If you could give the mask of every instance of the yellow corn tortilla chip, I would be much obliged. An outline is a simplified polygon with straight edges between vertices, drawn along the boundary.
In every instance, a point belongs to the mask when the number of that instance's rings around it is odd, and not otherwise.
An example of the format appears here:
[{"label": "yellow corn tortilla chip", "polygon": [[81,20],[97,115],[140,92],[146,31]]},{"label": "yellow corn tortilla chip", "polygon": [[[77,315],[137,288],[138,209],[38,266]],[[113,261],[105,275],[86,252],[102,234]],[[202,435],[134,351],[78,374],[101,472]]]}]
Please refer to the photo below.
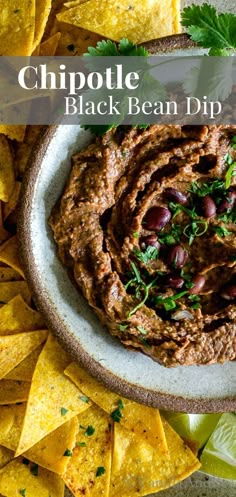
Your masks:
[{"label": "yellow corn tortilla chip", "polygon": [[157,449],[163,452],[167,452],[167,445],[159,411],[154,408],[145,406],[123,397],[110,391],[98,381],[87,373],[87,372],[76,363],[72,363],[66,368],[65,373],[89,398],[101,408],[109,414],[111,415],[118,407],[119,400],[121,400],[124,408],[120,410],[121,416],[120,423],[130,430],[136,433]]},{"label": "yellow corn tortilla chip", "polygon": [[17,404],[15,403],[25,402],[28,398],[30,386],[29,382],[24,382],[12,380],[3,379],[1,380],[0,381],[0,405]]},{"label": "yellow corn tortilla chip", "polygon": [[0,336],[11,335],[27,331],[31,331],[38,330],[44,328],[44,322],[41,314],[38,312],[30,308],[24,301],[20,294],[12,299],[9,303],[4,305],[0,310]]},{"label": "yellow corn tortilla chip", "polygon": [[163,0],[141,0],[121,0],[89,0],[89,6],[85,3],[80,4],[75,7],[57,15],[59,21],[65,22],[97,33],[108,38],[118,41],[124,37],[135,43],[139,43],[175,33],[180,31],[179,16],[177,16],[179,0],[166,0],[164,3]]},{"label": "yellow corn tortilla chip", "polygon": [[0,282],[0,302],[3,303],[7,303],[13,298],[20,294],[26,303],[29,305],[31,300],[31,292],[29,288],[27,283],[24,281],[14,281],[10,282]]},{"label": "yellow corn tortilla chip", "polygon": [[89,404],[81,400],[82,394],[76,386],[63,373],[70,361],[70,356],[60,347],[55,338],[50,335],[45,346],[40,355],[33,375],[30,393],[23,427],[16,455],[19,455],[25,452],[47,435],[67,421],[88,408]]},{"label": "yellow corn tortilla chip", "polygon": [[[28,355],[41,344],[46,340],[48,333],[47,329],[40,331],[34,331],[25,333],[21,333],[13,335],[0,336],[0,379],[4,378],[8,373],[10,371],[14,368]],[[0,311],[1,312],[3,308]]]},{"label": "yellow corn tortilla chip", "polygon": [[0,470],[0,492],[7,497],[16,497],[22,495],[22,490],[25,490],[25,497],[64,497],[64,484],[59,476],[45,469],[38,467],[37,477],[32,470],[32,465],[27,465],[22,462],[22,459],[18,459],[11,462]]},{"label": "yellow corn tortilla chip", "polygon": [[59,40],[61,36],[61,33],[57,32],[59,33],[57,33],[46,40],[40,45],[40,51],[39,55],[42,56],[54,56],[56,52]]},{"label": "yellow corn tortilla chip", "polygon": [[64,474],[68,465],[70,457],[63,454],[72,452],[76,442],[76,434],[77,434],[79,425],[77,416],[76,416],[48,435],[23,455],[24,457],[45,468],[58,474]]},{"label": "yellow corn tortilla chip", "polygon": [[60,22],[57,27],[61,33],[61,37],[58,44],[56,55],[60,56],[77,55],[82,55],[88,51],[88,47],[91,46],[95,47],[98,41],[100,41],[104,38],[97,34],[75,26],[68,24]]},{"label": "yellow corn tortilla chip", "polygon": [[9,144],[7,139],[2,133],[0,136],[0,200],[1,200],[7,203],[13,191],[15,183],[15,176],[14,169],[13,158]]},{"label": "yellow corn tortilla chip", "polygon": [[21,263],[19,257],[17,238],[16,236],[13,236],[3,244],[0,247],[0,262],[2,262],[7,265],[11,267],[20,273],[21,276],[24,277],[23,268],[22,270]]},{"label": "yellow corn tortilla chip", "polygon": [[15,160],[15,164],[17,171],[18,175],[22,175],[25,170],[33,148],[37,141],[44,127],[39,125],[31,125],[26,128],[24,143],[17,144]]},{"label": "yellow corn tortilla chip", "polygon": [[7,203],[3,204],[3,214],[4,222],[10,214],[14,211],[17,205],[19,197],[21,186],[21,182],[17,181],[16,181],[14,185],[14,189]]},{"label": "yellow corn tortilla chip", "polygon": [[4,0],[0,0],[0,9],[1,13],[0,22],[0,55],[9,56],[26,56],[32,54],[32,45],[34,36],[35,16],[35,0],[12,0],[8,1]]},{"label": "yellow corn tortilla chip", "polygon": [[40,43],[44,33],[50,11],[51,10],[52,0],[35,0],[35,6],[36,10],[35,15],[35,32],[32,50],[33,51]]},{"label": "yellow corn tortilla chip", "polygon": [[4,447],[0,446],[0,468],[4,467],[7,464],[14,458],[14,453],[10,450]]},{"label": "yellow corn tortilla chip", "polygon": [[73,8],[83,3],[85,3],[91,0],[75,0],[73,1],[66,2],[65,1],[64,6],[68,8]]},{"label": "yellow corn tortilla chip", "polygon": [[3,378],[8,379],[10,379],[18,381],[26,381],[31,382],[35,367],[43,347],[43,345],[41,345],[38,347],[32,352],[22,361]]},{"label": "yellow corn tortilla chip", "polygon": [[24,139],[26,126],[8,125],[0,125],[0,133],[5,135],[12,140],[17,140],[18,142],[22,142]]},{"label": "yellow corn tortilla chip", "polygon": [[0,282],[5,282],[18,281],[22,279],[21,275],[16,271],[12,268],[8,267],[0,267]]},{"label": "yellow corn tortilla chip", "polygon": [[[66,484],[72,492],[75,497],[81,497],[85,495],[92,497],[108,497],[110,488],[111,460],[112,428],[109,416],[103,411],[96,406],[93,406],[84,413],[79,415],[79,422],[82,427],[77,436],[77,445],[73,451],[72,457],[70,457],[66,472],[62,476]],[[85,436],[86,430],[88,426],[95,430],[91,436]]]},{"label": "yellow corn tortilla chip", "polygon": [[19,440],[24,418],[26,407],[26,403],[19,404],[21,405],[13,404],[15,405],[5,406],[1,407],[0,412],[0,445],[1,445],[13,451],[15,451],[17,444]]},{"label": "yellow corn tortilla chip", "polygon": [[168,458],[152,447],[134,433],[129,431],[121,425],[115,423],[114,430],[114,445],[111,480],[110,497],[141,497],[145,495],[155,493],[171,486],[186,478],[200,467],[199,461],[181,439],[168,424],[164,421],[165,430],[169,452]]}]

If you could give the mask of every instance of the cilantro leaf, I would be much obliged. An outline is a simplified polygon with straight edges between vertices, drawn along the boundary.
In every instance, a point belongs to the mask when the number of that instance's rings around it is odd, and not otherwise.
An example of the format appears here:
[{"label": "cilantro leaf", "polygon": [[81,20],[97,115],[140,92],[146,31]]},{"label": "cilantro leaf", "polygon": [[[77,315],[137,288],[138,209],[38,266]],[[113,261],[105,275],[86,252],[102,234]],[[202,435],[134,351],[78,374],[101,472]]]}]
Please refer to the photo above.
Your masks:
[{"label": "cilantro leaf", "polygon": [[118,402],[118,406],[111,414],[111,418],[112,418],[114,422],[120,423],[120,421],[123,416],[121,410],[125,408],[124,407],[123,403],[121,399],[119,399]]},{"label": "cilantro leaf", "polygon": [[89,397],[88,397],[84,395],[83,395],[79,397],[81,401],[86,402],[84,403],[89,403],[90,401]]},{"label": "cilantro leaf", "polygon": [[61,409],[61,415],[64,416],[67,414],[68,411],[69,410],[63,407]]},{"label": "cilantro leaf", "polygon": [[103,40],[98,42],[96,47],[88,47],[88,53],[83,54],[86,56],[148,56],[148,51],[144,47],[135,45],[134,43],[123,37],[118,45],[110,40]]},{"label": "cilantro leaf", "polygon": [[86,430],[84,434],[85,436],[89,437],[93,435],[95,431],[95,428],[93,426],[89,425]]},{"label": "cilantro leaf", "polygon": [[73,454],[71,450],[67,448],[64,453],[63,456],[70,457],[72,457]]},{"label": "cilantro leaf", "polygon": [[76,446],[79,447],[86,447],[86,443],[84,442],[76,442]]},{"label": "cilantro leaf", "polygon": [[185,8],[182,13],[182,25],[187,27],[187,31],[191,37],[191,39],[204,48],[211,48],[209,55],[226,55],[228,50],[236,50],[236,16],[230,13],[218,14],[214,6],[204,3],[202,6],[194,5]]},{"label": "cilantro leaf", "polygon": [[30,471],[34,476],[38,476],[38,464],[33,463],[31,467]]},{"label": "cilantro leaf", "polygon": [[224,237],[232,235],[233,233],[229,231],[226,227],[222,226],[212,226],[213,231],[220,237]]},{"label": "cilantro leaf", "polygon": [[20,489],[19,492],[22,497],[26,497],[26,488],[22,489]]},{"label": "cilantro leaf", "polygon": [[96,477],[100,477],[100,476],[105,474],[105,470],[106,471],[104,467],[98,467],[96,473]]},{"label": "cilantro leaf", "polygon": [[232,176],[233,178],[235,171],[236,173],[236,162],[232,162],[229,167],[226,174],[225,185],[226,189],[230,188],[231,182]]},{"label": "cilantro leaf", "polygon": [[135,248],[134,251],[134,253],[137,259],[145,264],[148,264],[150,261],[155,260],[159,257],[158,256],[159,251],[156,247],[152,246],[148,246],[144,252],[140,251],[139,250]]},{"label": "cilantro leaf", "polygon": [[196,181],[191,184],[191,188],[188,191],[198,196],[199,197],[205,197],[205,196],[214,194],[215,192],[219,193],[217,192],[224,190],[224,183],[223,181],[218,179],[214,179],[209,183],[204,182],[200,184]]}]

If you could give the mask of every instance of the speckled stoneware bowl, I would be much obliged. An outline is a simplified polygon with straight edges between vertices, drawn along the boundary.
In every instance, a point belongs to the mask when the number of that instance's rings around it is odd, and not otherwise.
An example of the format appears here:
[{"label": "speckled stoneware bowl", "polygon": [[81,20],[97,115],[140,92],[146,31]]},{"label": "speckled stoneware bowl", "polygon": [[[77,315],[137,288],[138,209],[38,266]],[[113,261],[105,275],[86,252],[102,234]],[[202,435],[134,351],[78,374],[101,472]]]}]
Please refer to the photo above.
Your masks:
[{"label": "speckled stoneware bowl", "polygon": [[[143,403],[167,409],[202,413],[207,412],[220,412],[236,410],[236,362],[227,363],[223,365],[180,367],[173,369],[166,369],[141,353],[128,350],[116,339],[111,337],[102,326],[93,312],[68,278],[66,270],[58,260],[51,230],[47,223],[53,206],[61,194],[71,167],[71,155],[87,145],[92,138],[89,132],[81,129],[77,126],[59,126],[48,128],[32,155],[30,166],[26,175],[22,193],[20,219],[18,224],[22,258],[27,279],[33,290],[37,305],[44,315],[49,326],[67,350],[94,375],[111,389]],[[184,34],[156,41],[146,44],[152,53],[175,53],[177,49],[182,55],[197,50]]]}]

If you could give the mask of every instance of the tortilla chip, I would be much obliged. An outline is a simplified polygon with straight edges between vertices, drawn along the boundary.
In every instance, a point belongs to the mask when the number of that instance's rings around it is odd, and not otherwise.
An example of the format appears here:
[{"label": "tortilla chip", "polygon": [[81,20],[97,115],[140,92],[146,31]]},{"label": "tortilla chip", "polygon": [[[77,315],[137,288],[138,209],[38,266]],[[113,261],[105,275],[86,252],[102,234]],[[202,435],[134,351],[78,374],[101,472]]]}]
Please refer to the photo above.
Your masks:
[{"label": "tortilla chip", "polygon": [[0,9],[1,13],[0,22],[0,55],[9,56],[26,56],[32,54],[32,45],[34,36],[35,16],[35,0],[12,0],[7,2],[6,0],[0,0]]},{"label": "tortilla chip", "polygon": [[13,269],[9,267],[0,267],[0,282],[5,282],[18,281],[22,279],[21,275],[16,271]]},{"label": "tortilla chip", "polygon": [[0,405],[15,404],[22,402],[25,402],[28,398],[30,386],[29,382],[25,382],[3,379],[1,380],[0,381]]},{"label": "tortilla chip", "polygon": [[10,379],[18,381],[24,381],[31,382],[35,367],[39,356],[42,350],[43,346],[44,345],[41,345],[38,347],[32,352],[22,361],[3,378],[8,379]]},{"label": "tortilla chip", "polygon": [[[110,488],[111,460],[112,430],[110,417],[103,411],[96,406],[93,406],[78,417],[81,427],[77,437],[77,445],[73,451],[72,457],[70,457],[66,472],[62,475],[63,479],[75,497],[81,497],[85,495],[89,495],[89,497],[108,497]],[[95,430],[91,436],[84,436],[88,426]],[[86,444],[86,446],[82,446],[79,444]],[[119,497],[123,497],[121,493]]]},{"label": "tortilla chip", "polygon": [[17,140],[18,142],[22,142],[24,139],[26,126],[10,125],[0,125],[0,133],[5,135],[12,140]]},{"label": "tortilla chip", "polygon": [[10,450],[4,447],[0,446],[0,468],[4,467],[7,464],[14,458],[14,453]]},{"label": "tortilla chip", "polygon": [[72,1],[71,1],[64,3],[64,6],[68,8],[73,8],[83,3],[85,3],[91,0],[74,0]]},{"label": "tortilla chip", "polygon": [[77,416],[65,423],[53,432],[48,435],[37,444],[24,454],[24,457],[45,468],[58,474],[64,474],[67,468],[70,458],[64,455],[66,451],[72,452],[76,442],[76,436],[79,426]]},{"label": "tortilla chip", "polygon": [[52,0],[35,0],[35,6],[36,10],[35,15],[35,32],[33,44],[32,51],[33,52],[35,48],[39,45],[42,39],[50,12],[52,3]]},{"label": "tortilla chip", "polygon": [[20,274],[24,279],[24,275],[19,256],[17,238],[16,236],[13,236],[3,244],[0,247],[0,262],[2,262],[7,265],[11,267],[20,273]]},{"label": "tortilla chip", "polygon": [[164,3],[163,0],[143,0],[141,3],[140,0],[106,0],[90,0],[88,7],[87,2],[80,4],[75,7],[57,15],[58,20],[64,22],[92,31],[118,42],[123,37],[127,38],[135,43],[139,43],[179,32],[180,28],[178,15],[176,16],[177,9],[176,4],[179,6],[179,0],[166,0]]},{"label": "tortilla chip", "polygon": [[24,403],[19,405],[15,404],[16,405],[5,406],[1,407],[0,412],[0,444],[5,447],[13,451],[15,451],[17,444],[19,440],[25,413],[26,408],[26,404]]},{"label": "tortilla chip", "polygon": [[7,303],[13,298],[20,294],[26,303],[29,305],[31,300],[31,292],[29,288],[27,283],[24,281],[14,281],[12,282],[0,282],[0,303]]},{"label": "tortilla chip", "polygon": [[123,409],[121,409],[121,416],[120,423],[143,438],[155,448],[163,452],[167,452],[167,445],[159,411],[154,408],[145,406],[123,397],[110,391],[98,381],[87,373],[87,372],[76,363],[72,363],[66,368],[65,373],[90,399],[110,415],[116,411],[118,407],[119,400],[121,400],[123,405]]},{"label": "tortilla chip", "polygon": [[[8,336],[0,336],[0,379],[4,378],[7,374],[10,371],[18,365],[28,355],[41,344],[46,340],[48,333],[47,329],[40,331],[35,331],[24,333],[17,334]],[[0,311],[1,312],[3,308]]]},{"label": "tortilla chip", "polygon": [[14,189],[7,203],[3,204],[3,214],[4,222],[10,214],[14,211],[17,205],[19,198],[20,191],[21,187],[21,182],[15,180]]},{"label": "tortilla chip", "polygon": [[40,125],[30,125],[32,126],[27,126],[25,136],[24,142],[17,145],[15,160],[15,164],[17,171],[18,175],[23,175],[23,174],[25,170],[33,148],[37,141],[44,127]]},{"label": "tortilla chip", "polygon": [[13,191],[15,183],[15,175],[14,170],[13,159],[10,147],[7,139],[2,133],[0,136],[0,200],[1,200],[7,203]]},{"label": "tortilla chip", "polygon": [[165,430],[169,452],[168,458],[152,447],[134,433],[129,431],[121,425],[115,423],[114,432],[114,447],[111,478],[110,497],[136,497],[154,493],[170,487],[182,480],[186,478],[200,467],[200,463],[170,426],[164,421]]},{"label": "tortilla chip", "polygon": [[61,33],[57,32],[59,33],[57,33],[49,38],[40,45],[40,56],[54,56],[56,52],[59,40],[61,36]]},{"label": "tortilla chip", "polygon": [[89,404],[81,400],[82,393],[78,389],[63,373],[70,361],[70,356],[60,347],[55,338],[50,335],[47,342],[40,355],[34,372],[25,418],[20,440],[16,453],[17,456],[25,452],[47,435],[67,421],[88,408]]},{"label": "tortilla chip", "polygon": [[38,312],[30,308],[24,301],[20,294],[12,299],[9,303],[3,306],[0,310],[0,336],[11,335],[27,331],[39,330],[44,328],[44,322],[41,314]]},{"label": "tortilla chip", "polygon": [[59,41],[57,50],[56,55],[60,56],[77,55],[82,55],[88,51],[88,47],[91,46],[96,47],[98,41],[100,41],[105,38],[97,34],[81,28],[64,23],[61,22],[57,24],[57,28],[61,33],[61,37]]},{"label": "tortilla chip", "polygon": [[21,458],[13,461],[0,470],[0,492],[7,497],[14,497],[23,495],[22,491],[24,490],[25,497],[64,497],[64,484],[60,477],[53,473],[45,469],[39,467],[37,470],[37,475],[34,475],[33,466],[24,464]]}]

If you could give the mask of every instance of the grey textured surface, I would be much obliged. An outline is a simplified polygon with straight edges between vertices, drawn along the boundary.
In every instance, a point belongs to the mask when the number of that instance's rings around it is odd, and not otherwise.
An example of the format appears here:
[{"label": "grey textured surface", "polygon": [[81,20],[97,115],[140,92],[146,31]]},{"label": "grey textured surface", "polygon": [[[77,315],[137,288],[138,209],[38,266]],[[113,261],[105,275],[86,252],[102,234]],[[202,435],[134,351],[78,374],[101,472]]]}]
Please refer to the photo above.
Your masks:
[{"label": "grey textured surface", "polygon": [[199,4],[208,3],[216,6],[218,10],[232,12],[236,12],[236,1],[234,0],[194,0],[196,1],[190,0],[182,0],[182,6],[188,6],[194,4],[192,3]]}]

